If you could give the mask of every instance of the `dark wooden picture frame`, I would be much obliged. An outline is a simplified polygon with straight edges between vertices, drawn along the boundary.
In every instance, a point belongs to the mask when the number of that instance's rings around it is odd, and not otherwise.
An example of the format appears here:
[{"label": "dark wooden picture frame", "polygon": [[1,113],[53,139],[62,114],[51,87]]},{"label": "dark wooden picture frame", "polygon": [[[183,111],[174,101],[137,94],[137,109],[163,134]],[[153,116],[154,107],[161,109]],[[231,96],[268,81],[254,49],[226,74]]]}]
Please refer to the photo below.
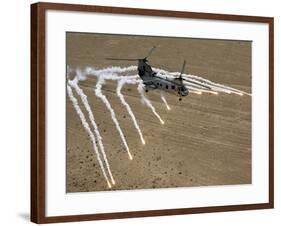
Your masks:
[{"label": "dark wooden picture frame", "polygon": [[[31,5],[31,221],[37,223],[50,223],[76,221],[97,220],[123,218],[158,216],[202,213],[211,212],[233,211],[257,209],[266,209],[274,207],[274,105],[274,29],[274,19],[269,17],[244,16],[217,14],[159,10],[128,8],[124,8],[84,5],[45,3],[37,3]],[[45,128],[45,102],[45,59],[45,47],[46,27],[45,14],[47,10],[55,10],[105,13],[168,17],[183,18],[191,18],[213,20],[252,22],[264,23],[269,25],[269,120],[269,183],[269,203],[264,203],[207,207],[191,208],[169,209],[151,210],[128,212],[119,212],[98,214],[76,215],[47,217],[45,214],[46,199],[45,182],[46,177],[45,172],[45,143]]]}]

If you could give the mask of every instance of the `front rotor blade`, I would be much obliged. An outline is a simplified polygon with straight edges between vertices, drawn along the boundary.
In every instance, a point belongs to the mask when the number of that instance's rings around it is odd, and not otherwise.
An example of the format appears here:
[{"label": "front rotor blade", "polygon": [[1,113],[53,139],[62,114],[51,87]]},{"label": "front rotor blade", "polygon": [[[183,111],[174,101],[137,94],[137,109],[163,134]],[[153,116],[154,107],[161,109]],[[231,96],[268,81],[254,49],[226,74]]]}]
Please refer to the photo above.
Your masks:
[{"label": "front rotor blade", "polygon": [[153,46],[150,50],[148,54],[145,58],[148,58],[154,50],[156,47],[157,46]]}]

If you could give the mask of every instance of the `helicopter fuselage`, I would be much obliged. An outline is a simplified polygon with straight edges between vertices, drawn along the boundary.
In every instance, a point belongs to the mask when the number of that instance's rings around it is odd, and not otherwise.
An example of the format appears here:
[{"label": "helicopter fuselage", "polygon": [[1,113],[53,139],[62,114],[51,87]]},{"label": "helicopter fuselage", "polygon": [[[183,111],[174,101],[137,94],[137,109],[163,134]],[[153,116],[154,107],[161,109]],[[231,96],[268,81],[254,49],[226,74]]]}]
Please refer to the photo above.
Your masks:
[{"label": "helicopter fuselage", "polygon": [[138,73],[140,77],[143,81],[143,83],[145,86],[146,92],[150,91],[148,90],[158,89],[163,90],[166,92],[171,92],[175,93],[180,96],[187,96],[189,92],[188,91],[188,90],[183,84],[176,79],[178,78],[172,79],[168,78],[164,78],[157,76],[157,73],[152,70],[151,66],[147,63],[146,59],[142,59],[138,61]]}]

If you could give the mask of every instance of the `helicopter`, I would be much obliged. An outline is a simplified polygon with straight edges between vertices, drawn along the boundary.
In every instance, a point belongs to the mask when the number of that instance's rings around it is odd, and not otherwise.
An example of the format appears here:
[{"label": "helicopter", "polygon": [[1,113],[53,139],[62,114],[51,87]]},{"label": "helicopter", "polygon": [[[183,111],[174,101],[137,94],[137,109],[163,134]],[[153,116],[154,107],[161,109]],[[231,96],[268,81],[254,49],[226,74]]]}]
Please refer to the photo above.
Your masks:
[{"label": "helicopter", "polygon": [[182,77],[182,73],[183,74],[185,69],[186,61],[184,60],[181,71],[178,77],[172,78],[167,78],[169,77],[164,78],[157,75],[157,72],[153,71],[152,67],[148,64],[148,60],[147,59],[152,53],[156,47],[154,46],[153,46],[148,53],[146,57],[140,59],[124,58],[105,58],[108,60],[137,61],[138,63],[138,74],[143,81],[143,83],[145,86],[145,91],[147,92],[150,90],[158,89],[163,90],[166,92],[171,92],[179,96],[179,101],[181,101],[182,97],[186,96],[190,93],[189,92],[188,88],[184,85],[183,81],[188,81],[189,83],[193,83],[197,86],[197,83],[193,81],[188,80]]}]

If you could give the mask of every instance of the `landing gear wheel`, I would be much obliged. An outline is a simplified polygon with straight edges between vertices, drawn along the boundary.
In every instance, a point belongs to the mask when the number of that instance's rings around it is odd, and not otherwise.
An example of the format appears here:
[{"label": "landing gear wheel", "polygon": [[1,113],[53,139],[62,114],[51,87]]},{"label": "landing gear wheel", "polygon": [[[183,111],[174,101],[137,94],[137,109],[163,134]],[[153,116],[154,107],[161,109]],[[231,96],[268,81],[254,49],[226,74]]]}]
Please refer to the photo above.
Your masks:
[{"label": "landing gear wheel", "polygon": [[183,100],[181,99],[183,98],[179,98],[179,101]]},{"label": "landing gear wheel", "polygon": [[147,88],[145,91],[146,92],[148,92]]}]

